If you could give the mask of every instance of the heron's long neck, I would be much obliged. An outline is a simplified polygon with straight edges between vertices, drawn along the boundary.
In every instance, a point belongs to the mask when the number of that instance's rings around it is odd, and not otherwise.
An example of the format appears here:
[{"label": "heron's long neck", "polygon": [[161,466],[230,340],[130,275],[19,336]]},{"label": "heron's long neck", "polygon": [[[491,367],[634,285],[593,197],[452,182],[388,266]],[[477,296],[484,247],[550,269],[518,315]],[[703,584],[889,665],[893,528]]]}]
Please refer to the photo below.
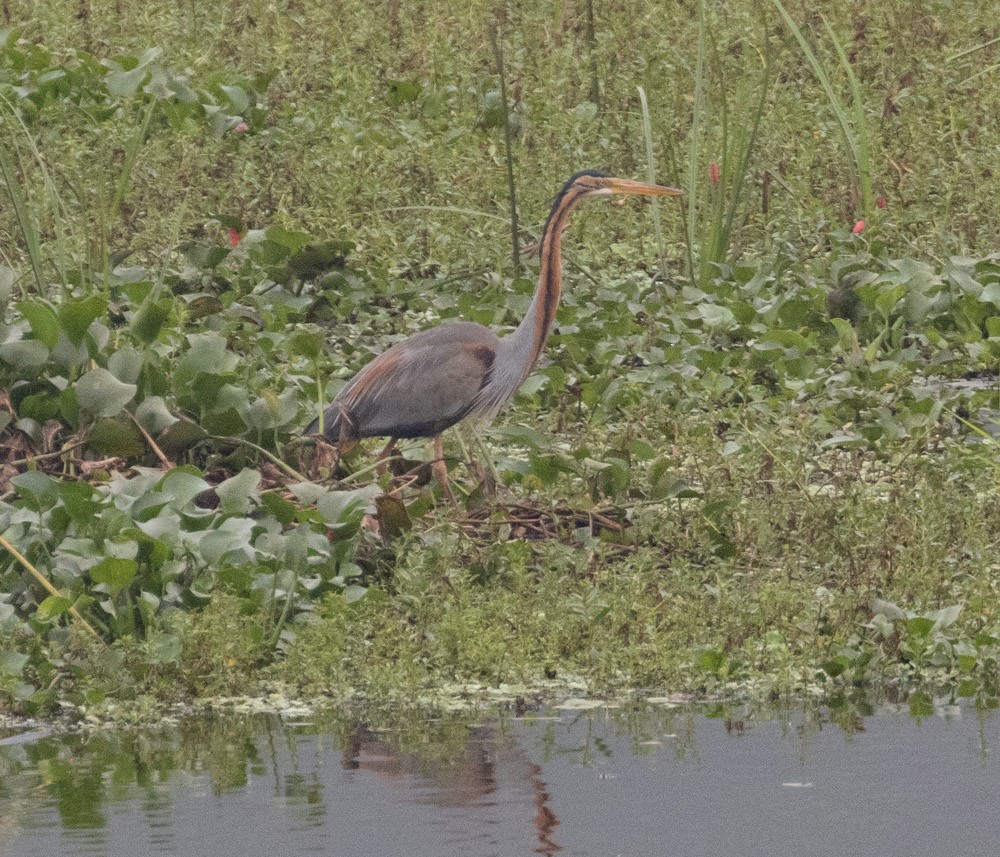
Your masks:
[{"label": "heron's long neck", "polygon": [[583,195],[580,191],[571,189],[561,194],[555,203],[544,228],[539,247],[540,272],[538,282],[534,296],[525,316],[515,330],[501,340],[511,366],[518,371],[518,387],[527,378],[542,352],[553,325],[561,293],[562,271],[561,246],[562,234],[568,222],[570,213]]}]

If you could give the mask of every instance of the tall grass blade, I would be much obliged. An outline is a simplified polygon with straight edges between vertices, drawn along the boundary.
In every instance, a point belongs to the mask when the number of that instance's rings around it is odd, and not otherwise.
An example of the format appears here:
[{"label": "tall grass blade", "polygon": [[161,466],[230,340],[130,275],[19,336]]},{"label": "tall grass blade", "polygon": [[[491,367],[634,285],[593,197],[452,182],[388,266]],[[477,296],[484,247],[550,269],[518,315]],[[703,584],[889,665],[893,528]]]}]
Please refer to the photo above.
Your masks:
[{"label": "tall grass blade", "polygon": [[513,166],[513,148],[511,124],[509,114],[502,46],[500,41],[499,24],[489,28],[489,35],[496,63],[497,72],[499,79],[503,121],[506,166],[510,212],[510,222],[512,245],[512,255],[515,271],[520,272],[521,266],[519,240],[519,231],[515,184]]},{"label": "tall grass blade", "polygon": [[[652,127],[646,94],[642,86],[638,84],[637,88],[640,100],[642,114],[647,163],[647,178],[650,183],[656,184],[655,162],[653,150]],[[654,196],[652,209],[654,226],[656,236],[660,262],[660,277],[666,277],[667,261],[666,246],[660,218],[659,201]]]},{"label": "tall grass blade", "polygon": [[857,165],[860,183],[862,214],[869,212],[874,205],[870,158],[867,137],[864,133],[866,120],[860,85],[841,43],[826,17],[821,15],[825,28],[833,43],[842,66],[847,74],[851,89],[854,115]]},{"label": "tall grass blade", "polygon": [[[837,95],[826,73],[802,32],[780,0],[771,0],[779,12],[798,42],[809,64],[824,90],[836,118],[840,132],[849,155],[848,166],[859,200],[865,201],[860,173],[861,165],[867,161],[867,156],[862,154],[862,145],[855,130],[852,126],[850,117],[842,101]],[[835,38],[835,44],[839,45]]]},{"label": "tall grass blade", "polygon": [[699,7],[698,36],[692,126],[690,134],[687,185],[687,249],[689,277],[693,283],[696,277],[695,258],[696,227],[698,204],[698,168],[702,136],[702,125],[705,106],[704,80],[705,44],[705,9],[704,0],[700,0]]},{"label": "tall grass blade", "polygon": [[771,63],[771,55],[769,51],[765,57],[759,96],[753,116],[752,125],[742,147],[742,156],[736,169],[731,202],[722,229],[720,239],[723,247],[727,248],[730,244],[735,217],[741,201],[752,154],[757,142],[762,118],[770,90],[771,77],[770,73]]},{"label": "tall grass blade", "polygon": [[3,182],[28,254],[29,261],[39,294],[43,298],[47,297],[47,289],[42,270],[42,262],[37,231],[28,211],[27,204],[16,175],[14,165],[6,146],[0,146],[0,176]]}]

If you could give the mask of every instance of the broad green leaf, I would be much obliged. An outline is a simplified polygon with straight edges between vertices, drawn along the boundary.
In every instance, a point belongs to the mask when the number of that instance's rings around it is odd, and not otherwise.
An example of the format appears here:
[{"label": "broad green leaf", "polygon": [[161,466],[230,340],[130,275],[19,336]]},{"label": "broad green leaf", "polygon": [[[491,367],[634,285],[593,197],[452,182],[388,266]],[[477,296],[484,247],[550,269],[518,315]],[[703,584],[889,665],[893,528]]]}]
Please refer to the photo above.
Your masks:
[{"label": "broad green leaf", "polygon": [[42,366],[48,361],[50,354],[50,349],[42,342],[38,340],[16,340],[0,345],[0,360],[22,370]]},{"label": "broad green leaf", "polygon": [[233,515],[246,514],[257,505],[258,493],[257,489],[261,480],[260,471],[244,468],[241,472],[217,485],[215,491],[221,501],[220,512],[227,515]]},{"label": "broad green leaf", "polygon": [[118,380],[128,384],[135,384],[139,379],[143,366],[143,354],[131,346],[125,346],[111,354],[108,360],[108,369]]},{"label": "broad green leaf", "polygon": [[109,557],[104,559],[90,570],[90,576],[97,583],[106,584],[112,597],[116,596],[123,589],[129,585],[136,575],[138,568],[138,563],[134,560]]},{"label": "broad green leaf", "polygon": [[17,489],[19,495],[30,501],[31,508],[38,510],[47,508],[55,503],[57,499],[57,487],[55,481],[43,472],[30,470],[15,476],[10,480],[12,485]]},{"label": "broad green leaf", "polygon": [[53,621],[69,610],[73,603],[71,599],[63,596],[56,596],[50,595],[41,602],[38,607],[35,614],[38,619],[45,622],[49,622]]},{"label": "broad green leaf", "polygon": [[127,71],[119,71],[110,73],[105,79],[105,85],[111,97],[128,97],[134,95],[146,78],[148,72],[143,66]]},{"label": "broad green leaf", "polygon": [[155,302],[147,299],[140,307],[131,325],[132,332],[142,343],[148,345],[156,341],[171,311],[171,303],[166,300]]},{"label": "broad green leaf", "polygon": [[49,349],[54,348],[58,342],[60,330],[60,323],[56,311],[47,301],[39,300],[21,301],[16,307],[28,322],[35,339],[42,343]]},{"label": "broad green leaf", "polygon": [[154,437],[179,420],[168,409],[162,397],[158,396],[151,396],[143,400],[137,407],[135,411],[136,419],[142,427]]},{"label": "broad green leaf", "polygon": [[120,381],[106,369],[96,366],[80,378],[74,386],[77,402],[79,406],[97,417],[111,417],[119,414],[133,398],[137,390],[136,384],[127,384]]},{"label": "broad green leaf", "polygon": [[96,420],[87,436],[87,445],[92,451],[104,456],[115,456],[126,459],[136,458],[145,454],[148,450],[145,439],[135,424],[127,418],[106,418]]},{"label": "broad green leaf", "polygon": [[80,345],[83,341],[92,322],[102,315],[107,312],[107,302],[98,295],[92,295],[88,297],[65,300],[58,309],[58,317],[62,330],[73,345]]}]

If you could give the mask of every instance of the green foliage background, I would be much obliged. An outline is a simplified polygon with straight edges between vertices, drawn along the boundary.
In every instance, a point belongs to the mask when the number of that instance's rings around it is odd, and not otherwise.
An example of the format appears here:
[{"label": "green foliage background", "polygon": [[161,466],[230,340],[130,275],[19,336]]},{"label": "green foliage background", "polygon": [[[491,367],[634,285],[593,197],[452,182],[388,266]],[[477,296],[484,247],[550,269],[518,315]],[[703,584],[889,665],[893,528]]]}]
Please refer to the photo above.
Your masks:
[{"label": "green foliage background", "polygon": [[[1000,108],[990,3],[789,4],[830,91],[772,3],[594,2],[591,33],[584,3],[524,4],[255,2],[170,5],[8,2],[2,5],[0,71],[3,195],[0,211],[0,532],[15,551],[0,554],[0,698],[17,707],[232,691],[266,671],[311,689],[411,693],[447,679],[495,682],[582,673],[598,690],[641,683],[693,689],[735,681],[770,688],[839,687],[874,676],[938,681],[991,699],[996,658],[995,370],[1000,340],[996,123]],[[297,441],[298,430],[345,379],[397,337],[453,316],[510,326],[528,306],[534,269],[511,264],[504,138],[506,112],[524,244],[530,244],[560,183],[582,167],[645,179],[650,155],[659,181],[686,187],[684,202],[661,208],[665,271],[648,205],[591,206],[568,232],[568,289],[545,363],[487,441],[501,478],[524,506],[477,509],[475,488],[463,501],[475,524],[436,508],[428,491],[409,493],[403,510],[377,510],[364,455],[347,459],[348,482],[327,488],[304,478],[324,474]],[[516,520],[555,509],[535,544]],[[503,48],[508,103],[500,98],[490,30]],[[868,157],[861,163],[844,146],[844,117]],[[363,526],[365,512],[401,534],[392,540]],[[651,153],[645,144],[638,86],[647,94]],[[89,644],[76,634],[83,616],[105,643]],[[732,214],[732,235],[720,244],[720,223]]]}]

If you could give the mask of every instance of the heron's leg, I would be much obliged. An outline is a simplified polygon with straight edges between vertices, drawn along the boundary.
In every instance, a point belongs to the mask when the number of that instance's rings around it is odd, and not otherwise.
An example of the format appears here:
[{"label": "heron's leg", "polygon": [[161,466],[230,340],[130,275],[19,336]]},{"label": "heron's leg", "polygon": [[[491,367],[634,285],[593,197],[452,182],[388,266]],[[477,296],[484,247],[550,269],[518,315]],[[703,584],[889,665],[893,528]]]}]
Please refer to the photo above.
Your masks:
[{"label": "heron's leg", "polygon": [[453,505],[458,505],[450,488],[444,456],[442,435],[439,433],[433,438],[433,453],[434,459],[432,463],[432,472],[442,491],[443,496]]}]

